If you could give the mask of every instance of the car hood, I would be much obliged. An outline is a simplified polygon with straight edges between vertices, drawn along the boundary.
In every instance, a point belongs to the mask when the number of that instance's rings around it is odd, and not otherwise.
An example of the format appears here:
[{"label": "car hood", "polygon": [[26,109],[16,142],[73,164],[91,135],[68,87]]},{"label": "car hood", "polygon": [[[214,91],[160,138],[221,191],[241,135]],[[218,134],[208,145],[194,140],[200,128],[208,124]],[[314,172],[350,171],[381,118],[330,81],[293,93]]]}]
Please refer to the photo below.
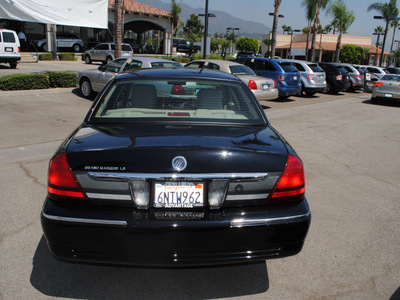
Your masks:
[{"label": "car hood", "polygon": [[71,137],[65,147],[70,165],[73,171],[104,170],[144,173],[173,173],[172,160],[177,156],[184,156],[187,161],[187,167],[183,173],[221,173],[244,172],[282,172],[287,161],[287,151],[285,143],[269,125],[253,126],[203,126],[195,125],[191,126],[165,125],[131,125],[82,125]]}]

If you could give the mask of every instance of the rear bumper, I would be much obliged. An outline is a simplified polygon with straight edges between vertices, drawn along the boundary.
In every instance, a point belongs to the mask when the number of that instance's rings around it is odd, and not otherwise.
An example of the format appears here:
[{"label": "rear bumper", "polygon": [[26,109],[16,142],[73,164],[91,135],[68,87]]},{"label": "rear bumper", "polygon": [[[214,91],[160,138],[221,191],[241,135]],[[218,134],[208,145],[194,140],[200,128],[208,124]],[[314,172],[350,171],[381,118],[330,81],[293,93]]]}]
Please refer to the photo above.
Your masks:
[{"label": "rear bumper", "polygon": [[0,57],[0,63],[4,63],[17,62],[21,60],[21,57],[19,56],[4,56]]},{"label": "rear bumper", "polygon": [[179,213],[173,214],[169,211],[148,211],[142,212],[125,208],[79,208],[79,206],[65,206],[46,200],[41,216],[43,230],[51,253],[57,258],[74,262],[84,262],[152,266],[192,266],[244,262],[289,256],[300,252],[310,225],[311,215],[306,200],[296,204],[281,205],[281,207],[245,208],[225,209],[214,212],[195,212],[191,214]]},{"label": "rear bumper", "polygon": [[277,98],[279,93],[277,89],[273,89],[265,91],[261,90],[252,90],[252,91],[256,97],[258,101],[267,100],[272,100]]},{"label": "rear bumper", "polygon": [[302,89],[302,85],[300,84],[298,85],[287,85],[283,87],[282,86],[278,86],[279,94],[279,96],[286,96],[297,95],[301,93]]}]

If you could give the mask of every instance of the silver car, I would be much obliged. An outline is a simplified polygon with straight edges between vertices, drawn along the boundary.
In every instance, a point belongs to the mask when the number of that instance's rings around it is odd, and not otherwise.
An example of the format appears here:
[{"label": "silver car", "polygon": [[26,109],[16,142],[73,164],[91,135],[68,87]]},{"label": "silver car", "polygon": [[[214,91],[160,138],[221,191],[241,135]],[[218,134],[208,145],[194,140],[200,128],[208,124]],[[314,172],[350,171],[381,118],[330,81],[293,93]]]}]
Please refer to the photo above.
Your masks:
[{"label": "silver car", "polygon": [[375,83],[372,92],[371,98],[371,102],[375,104],[376,103],[381,100],[400,100],[400,75],[391,74],[389,75],[384,75],[380,80]]},{"label": "silver car", "polygon": [[[64,48],[73,49],[74,52],[81,52],[84,46],[84,44],[81,38],[74,34],[68,33],[57,33],[56,38],[57,44],[57,48]],[[47,39],[43,39],[37,42],[37,44],[38,48],[43,50],[44,51],[48,51]]]},{"label": "silver car", "polygon": [[110,79],[116,75],[125,71],[143,68],[173,68],[184,67],[180,64],[169,60],[149,57],[122,57],[112,61],[104,66],[100,66],[96,69],[87,70],[82,72],[79,72],[77,78],[77,83],[79,84],[82,95],[86,98],[91,98],[94,93],[100,92]]},{"label": "silver car", "polygon": [[[103,64],[107,64],[113,60],[115,59],[115,43],[100,43],[93,48],[89,50],[85,51],[84,57],[85,61],[86,64],[90,64],[95,61],[102,62]],[[128,44],[122,44],[121,47],[122,53],[121,51],[121,56],[124,57],[124,56],[129,57],[134,55],[132,47]]]},{"label": "silver car", "polygon": [[350,83],[351,83],[350,87],[347,91],[353,92],[356,90],[360,90],[364,88],[364,75],[360,73],[360,71],[352,65],[351,64],[343,63],[337,63],[336,65],[343,68],[347,71],[350,78]]},{"label": "silver car", "polygon": [[324,70],[316,63],[312,62],[297,60],[287,60],[287,62],[290,62],[297,68],[301,75],[302,91],[308,96],[312,96],[318,92],[322,92],[326,89],[327,85],[326,80],[326,74]]},{"label": "silver car", "polygon": [[260,76],[256,75],[253,70],[246,66],[241,64],[229,61],[219,60],[212,60],[214,59],[206,60],[196,60],[189,63],[184,66],[187,68],[193,68],[193,69],[205,67],[204,68],[217,70],[235,75],[239,78],[248,86],[259,101],[264,100],[272,100],[277,98],[279,93],[274,80]]}]

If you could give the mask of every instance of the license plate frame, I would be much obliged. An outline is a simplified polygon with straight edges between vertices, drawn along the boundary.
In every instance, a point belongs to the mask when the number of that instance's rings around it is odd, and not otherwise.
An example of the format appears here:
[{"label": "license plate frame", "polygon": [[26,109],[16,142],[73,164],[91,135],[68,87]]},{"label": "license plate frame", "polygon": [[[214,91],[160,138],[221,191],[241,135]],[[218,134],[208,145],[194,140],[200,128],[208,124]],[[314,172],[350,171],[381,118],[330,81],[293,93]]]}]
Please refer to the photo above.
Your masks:
[{"label": "license plate frame", "polygon": [[13,52],[14,51],[13,47],[5,47],[5,52]]},{"label": "license plate frame", "polygon": [[170,209],[184,209],[203,208],[205,205],[205,183],[202,181],[183,180],[185,181],[155,181],[153,185],[153,192],[152,201],[153,207],[157,208]]}]

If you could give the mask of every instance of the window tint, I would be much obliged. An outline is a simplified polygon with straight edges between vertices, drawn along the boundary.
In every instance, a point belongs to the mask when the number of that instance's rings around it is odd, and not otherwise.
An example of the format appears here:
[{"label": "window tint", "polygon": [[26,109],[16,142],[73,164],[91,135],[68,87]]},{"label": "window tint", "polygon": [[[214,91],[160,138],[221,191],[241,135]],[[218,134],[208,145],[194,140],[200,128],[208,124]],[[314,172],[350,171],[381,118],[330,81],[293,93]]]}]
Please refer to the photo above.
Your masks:
[{"label": "window tint", "polygon": [[400,76],[390,75],[384,75],[381,79],[381,80],[396,81],[400,82]]},{"label": "window tint", "polygon": [[140,61],[132,60],[131,62],[126,64],[124,68],[124,71],[134,69],[138,69],[142,67],[142,63]]},{"label": "window tint", "polygon": [[321,67],[316,64],[309,64],[308,66],[310,67],[313,72],[324,72],[324,71]]},{"label": "window tint", "polygon": [[283,63],[279,63],[279,64],[285,72],[296,72],[298,71],[295,66],[294,66],[290,63],[286,63],[287,62]]},{"label": "window tint", "polygon": [[180,67],[181,65],[177,63],[173,62],[152,62],[151,65],[154,68],[160,67],[167,68],[173,68]]},{"label": "window tint", "polygon": [[121,47],[122,51],[132,51],[132,48],[128,45],[124,45],[124,44],[121,46],[122,48]]},{"label": "window tint", "polygon": [[117,59],[113,61],[106,65],[105,71],[111,72],[118,73],[122,65],[126,60],[127,59]]},{"label": "window tint", "polygon": [[11,32],[3,32],[3,41],[6,43],[14,43],[16,41],[15,38],[14,34]]},{"label": "window tint", "polygon": [[213,63],[208,63],[206,68],[209,69],[215,70],[219,70],[220,69],[219,66]]},{"label": "window tint", "polygon": [[108,50],[108,44],[101,44],[97,45],[94,49],[97,50]]},{"label": "window tint", "polygon": [[198,80],[172,79],[149,79],[147,80],[123,80],[114,82],[97,103],[95,111],[89,122],[105,122],[118,120],[122,122],[131,121],[158,121],[209,122],[257,124],[264,124],[265,122],[250,92],[243,88],[242,84],[223,81],[196,79]]},{"label": "window tint", "polygon": [[297,70],[302,72],[306,71],[304,67],[299,63],[293,63],[293,64],[297,69]]},{"label": "window tint", "polygon": [[235,75],[255,75],[255,73],[249,68],[243,65],[231,65],[233,66],[229,66],[229,68],[232,74]]},{"label": "window tint", "polygon": [[353,73],[353,71],[350,67],[346,66],[344,66],[345,70],[350,73]]},{"label": "window tint", "polygon": [[186,68],[193,69],[201,68],[204,64],[204,62],[193,62],[195,63],[191,63],[185,66]]}]

